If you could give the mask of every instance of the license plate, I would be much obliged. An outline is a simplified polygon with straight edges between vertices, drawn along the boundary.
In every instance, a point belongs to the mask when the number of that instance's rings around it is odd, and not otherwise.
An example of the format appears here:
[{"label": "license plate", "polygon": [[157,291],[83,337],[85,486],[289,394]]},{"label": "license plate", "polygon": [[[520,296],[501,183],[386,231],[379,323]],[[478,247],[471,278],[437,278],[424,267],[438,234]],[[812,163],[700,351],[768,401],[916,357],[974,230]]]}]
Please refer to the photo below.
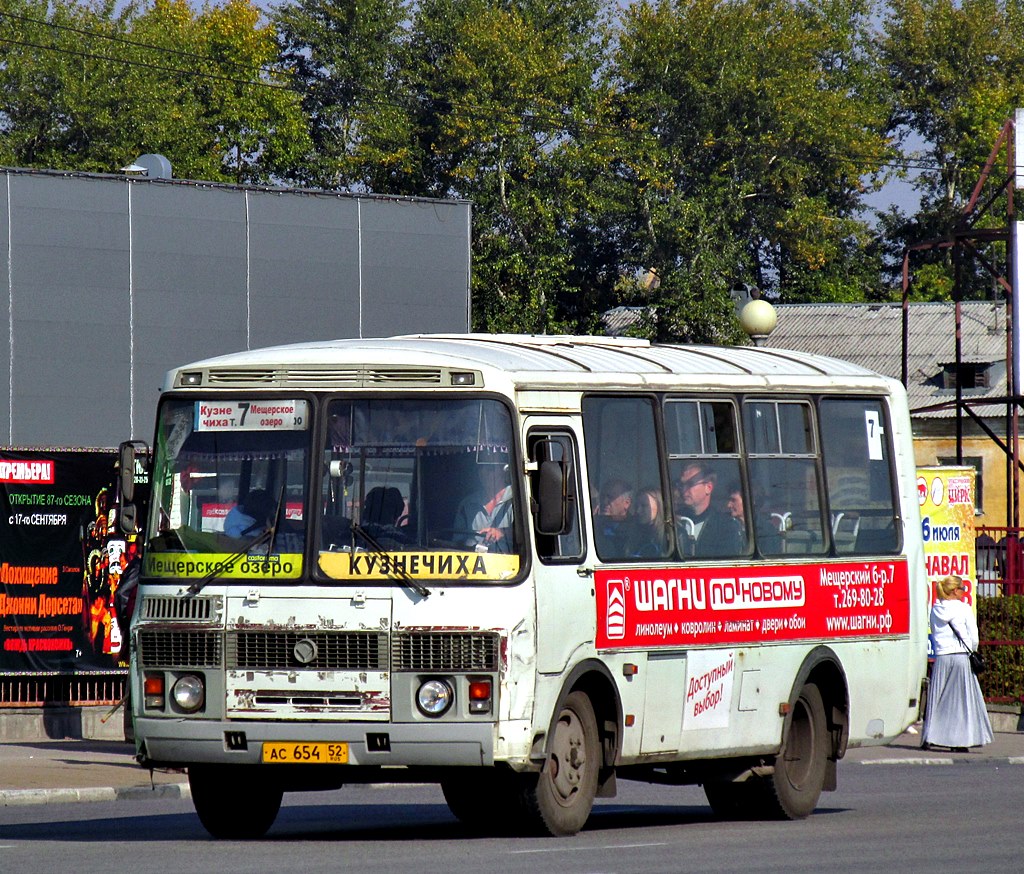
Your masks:
[{"label": "license plate", "polygon": [[262,763],[299,764],[348,764],[348,744],[339,742],[264,742],[262,748]]}]

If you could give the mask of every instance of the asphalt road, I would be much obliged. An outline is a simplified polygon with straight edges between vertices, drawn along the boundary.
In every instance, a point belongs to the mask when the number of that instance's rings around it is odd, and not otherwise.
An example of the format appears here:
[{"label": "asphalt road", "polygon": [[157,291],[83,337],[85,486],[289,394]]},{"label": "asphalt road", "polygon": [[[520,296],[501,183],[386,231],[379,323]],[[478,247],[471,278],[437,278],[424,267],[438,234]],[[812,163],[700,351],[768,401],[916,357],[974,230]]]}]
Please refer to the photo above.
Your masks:
[{"label": "asphalt road", "polygon": [[816,814],[801,822],[722,822],[714,820],[698,787],[654,787],[620,782],[619,798],[600,801],[586,830],[567,839],[478,837],[452,819],[437,787],[355,787],[329,793],[286,796],[285,805],[266,839],[255,842],[220,842],[209,839],[186,800],[150,800],[142,803],[104,802],[0,808],[0,858],[3,870],[23,874],[70,871],[133,872],[263,872],[415,872],[530,874],[549,871],[606,874],[640,872],[901,872],[1005,872],[1021,870],[1020,804],[1024,790],[1024,766],[982,761],[933,766],[840,764],[839,791],[825,794]]}]

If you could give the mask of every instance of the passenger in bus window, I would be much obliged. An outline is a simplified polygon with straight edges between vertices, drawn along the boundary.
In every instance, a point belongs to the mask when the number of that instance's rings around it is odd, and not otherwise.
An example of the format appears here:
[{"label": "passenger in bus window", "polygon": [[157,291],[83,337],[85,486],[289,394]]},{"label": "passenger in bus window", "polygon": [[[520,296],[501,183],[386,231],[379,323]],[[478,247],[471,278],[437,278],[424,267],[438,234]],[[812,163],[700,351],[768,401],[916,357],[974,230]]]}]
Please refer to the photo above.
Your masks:
[{"label": "passenger in bus window", "polygon": [[250,492],[243,501],[232,507],[225,518],[224,532],[234,539],[257,535],[269,525],[275,509],[274,502],[270,494],[266,490],[257,489]]},{"label": "passenger in bus window", "polygon": [[633,490],[629,483],[620,478],[613,478],[604,483],[599,494],[599,510],[595,520],[595,537],[599,555],[603,558],[622,558],[630,555],[630,549],[632,529],[631,509],[633,504]]},{"label": "passenger in bus window", "polygon": [[739,526],[743,529],[744,538],[750,541],[746,531],[746,523],[743,494],[741,485],[737,482],[731,484],[728,490],[728,498],[726,504],[726,509]]},{"label": "passenger in bus window", "polygon": [[475,532],[474,537],[465,544],[492,552],[508,553],[514,551],[511,543],[514,515],[508,463],[489,460],[476,465],[480,485],[473,493],[462,501],[457,511],[454,526],[457,532]]},{"label": "passenger in bus window", "polygon": [[692,532],[685,531],[693,537],[693,554],[697,557],[713,557],[736,556],[744,554],[743,535],[742,529],[731,515],[711,505],[717,479],[714,473],[700,462],[692,462],[685,465],[681,473],[679,494],[685,509],[684,515],[692,524]]},{"label": "passenger in bus window", "polygon": [[662,557],[666,555],[668,542],[663,498],[660,488],[648,487],[638,491],[634,505],[634,528],[630,553],[634,557]]},{"label": "passenger in bus window", "polygon": [[[782,538],[778,530],[778,526],[774,524],[769,514],[760,508],[766,503],[755,490],[752,509],[753,527],[760,552],[766,555],[778,554],[782,552]],[[739,482],[735,481],[729,485],[726,508],[741,530],[744,551],[748,553],[753,551],[742,486]]]}]

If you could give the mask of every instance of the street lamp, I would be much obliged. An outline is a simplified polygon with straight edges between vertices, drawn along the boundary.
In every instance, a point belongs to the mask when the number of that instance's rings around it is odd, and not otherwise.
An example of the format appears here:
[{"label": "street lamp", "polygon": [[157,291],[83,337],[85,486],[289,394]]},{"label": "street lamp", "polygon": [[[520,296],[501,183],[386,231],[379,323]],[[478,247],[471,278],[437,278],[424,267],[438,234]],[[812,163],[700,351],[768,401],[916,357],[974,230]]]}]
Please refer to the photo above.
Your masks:
[{"label": "street lamp", "polygon": [[777,323],[777,314],[775,309],[768,301],[761,299],[755,299],[750,301],[744,306],[739,315],[740,324],[744,331],[751,339],[755,346],[764,346],[768,336],[774,329]]}]

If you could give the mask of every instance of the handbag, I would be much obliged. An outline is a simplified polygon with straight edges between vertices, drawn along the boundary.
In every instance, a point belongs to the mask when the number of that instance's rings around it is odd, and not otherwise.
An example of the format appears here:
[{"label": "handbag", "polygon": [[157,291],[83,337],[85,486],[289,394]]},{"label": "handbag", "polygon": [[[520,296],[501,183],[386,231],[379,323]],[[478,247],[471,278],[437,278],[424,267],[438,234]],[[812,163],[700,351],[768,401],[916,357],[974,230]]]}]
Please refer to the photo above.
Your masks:
[{"label": "handbag", "polygon": [[978,652],[969,648],[966,644],[954,625],[950,621],[949,626],[961,644],[968,653],[970,666],[971,670],[974,675],[979,675],[983,673],[986,667],[984,657]]}]

